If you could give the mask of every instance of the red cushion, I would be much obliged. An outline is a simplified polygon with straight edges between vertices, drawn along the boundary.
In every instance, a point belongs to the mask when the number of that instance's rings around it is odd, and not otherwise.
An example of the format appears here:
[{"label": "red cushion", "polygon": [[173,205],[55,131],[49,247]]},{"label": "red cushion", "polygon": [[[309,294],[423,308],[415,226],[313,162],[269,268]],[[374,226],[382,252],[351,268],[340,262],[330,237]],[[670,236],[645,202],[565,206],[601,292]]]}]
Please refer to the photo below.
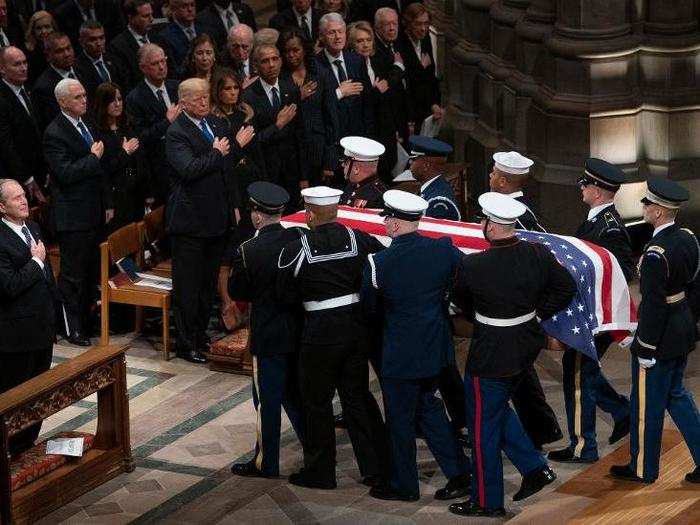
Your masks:
[{"label": "red cushion", "polygon": [[210,354],[234,357],[236,356],[241,357],[248,344],[249,332],[248,328],[244,328],[234,332],[215,342],[210,345]]},{"label": "red cushion", "polygon": [[[46,440],[44,440],[34,446],[17,457],[12,459],[10,468],[11,474],[11,490],[15,491],[31,482],[56,469],[71,460],[77,460],[80,458],[71,458],[62,455],[46,454]],[[94,435],[80,432],[63,432],[51,437],[51,439],[62,438],[67,438],[84,437],[83,452],[87,451],[92,447],[94,439]]]}]

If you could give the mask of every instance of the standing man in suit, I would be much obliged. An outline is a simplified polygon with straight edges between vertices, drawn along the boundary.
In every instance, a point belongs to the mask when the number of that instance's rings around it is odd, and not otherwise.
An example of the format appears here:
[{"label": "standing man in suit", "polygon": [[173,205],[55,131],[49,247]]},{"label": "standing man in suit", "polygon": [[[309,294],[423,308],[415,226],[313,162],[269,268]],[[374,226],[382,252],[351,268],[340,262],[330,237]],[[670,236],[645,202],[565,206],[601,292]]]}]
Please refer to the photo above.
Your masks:
[{"label": "standing man in suit", "polygon": [[167,198],[170,182],[170,167],[165,156],[165,134],[167,129],[179,114],[181,109],[178,103],[177,82],[167,79],[168,68],[164,50],[155,44],[144,44],[140,49],[138,55],[140,67],[144,77],[126,97],[126,108],[133,121],[133,125],[143,149],[149,173],[149,181],[147,185],[147,198],[152,207],[163,205]]},{"label": "standing man in suit", "polygon": [[[547,402],[545,394],[533,364],[521,374],[520,380],[513,391],[511,399],[520,420],[528,435],[538,449],[545,444],[557,441],[562,438],[562,432],[554,412]],[[533,231],[546,231],[532,210],[531,204],[522,190],[534,161],[514,151],[498,152],[493,155],[494,167],[489,176],[490,191],[511,197],[525,206],[525,212],[516,218],[515,228]]]},{"label": "standing man in suit", "polygon": [[104,27],[97,21],[87,21],[81,26],[79,39],[82,50],[77,56],[75,67],[91,102],[97,87],[104,82],[112,82],[121,86],[121,76],[116,65],[109,56],[105,55],[106,40]]},{"label": "standing man in suit", "polygon": [[41,131],[59,114],[60,110],[54,95],[54,89],[61,79],[80,79],[73,67],[75,62],[75,53],[70,40],[66,34],[58,32],[52,32],[44,41],[45,50],[48,66],[35,82],[33,90],[33,102],[38,114]]},{"label": "standing man in suit", "polygon": [[319,35],[319,22],[322,15],[321,11],[312,6],[312,0],[291,0],[291,6],[275,15],[270,21],[269,26],[281,32],[286,29],[291,28],[299,28],[302,36],[307,42],[315,43]]},{"label": "standing man in suit", "polygon": [[[52,271],[38,225],[29,220],[29,207],[23,188],[17,181],[10,179],[0,179],[0,305],[0,334],[0,394],[42,373],[50,368],[55,337],[55,315],[57,294]],[[10,454],[14,456],[32,447],[39,433],[42,423],[37,423],[11,437],[9,443]]]},{"label": "standing man in suit", "polygon": [[46,202],[43,191],[46,181],[46,166],[43,153],[35,146],[41,142],[41,134],[36,112],[25,84],[28,76],[28,67],[25,54],[17,47],[10,46],[0,50],[0,74],[2,78],[0,85],[0,158],[8,176],[22,182],[27,196],[31,202],[42,203]]},{"label": "standing man in suit", "polygon": [[250,6],[243,2],[234,2],[230,0],[214,0],[210,5],[203,9],[197,14],[196,19],[203,29],[203,31],[211,36],[215,42],[218,49],[224,49],[230,31],[239,24],[243,23],[251,27],[253,31],[258,30],[253,12]]},{"label": "standing man in suit", "polygon": [[224,176],[226,157],[229,153],[229,140],[225,137],[226,129],[218,129],[205,118],[210,110],[208,81],[192,78],[179,83],[178,94],[183,110],[168,129],[166,135],[166,157],[172,168],[172,183],[166,208],[166,231],[171,237],[172,247],[173,307],[178,338],[176,355],[196,364],[206,362],[202,352],[208,342],[206,335],[220,262],[225,242],[225,235],[229,227],[229,217]]},{"label": "standing man in suit", "polygon": [[189,50],[191,41],[198,35],[205,31],[199,22],[195,20],[196,15],[195,0],[171,0],[170,5],[172,21],[164,27],[157,35],[157,40],[163,47],[167,55],[170,74],[172,78],[180,79],[185,77],[186,67],[185,60]]},{"label": "standing man in suit", "polygon": [[139,65],[138,52],[143,45],[150,43],[149,32],[153,22],[153,10],[150,0],[126,0],[123,8],[127,21],[127,28],[109,42],[109,51],[123,77],[121,87],[124,93],[129,93],[137,83],[143,79],[143,74]]},{"label": "standing man in suit", "polygon": [[262,149],[269,181],[282,186],[290,195],[290,207],[295,209],[299,201],[299,190],[308,186],[308,170],[304,163],[303,141],[303,127],[297,110],[300,104],[300,96],[299,89],[290,78],[280,78],[281,60],[279,51],[275,45],[262,44],[255,47],[253,58],[259,77],[244,93],[244,101],[254,109],[253,125],[257,131],[257,139]]},{"label": "standing man in suit", "polygon": [[0,0],[0,48],[9,47],[9,46],[24,47],[24,34],[19,17],[18,17],[16,12],[12,13],[8,10],[7,0]]},{"label": "standing man in suit", "polygon": [[98,237],[101,226],[110,220],[113,214],[108,176],[99,163],[105,149],[103,143],[94,141],[94,131],[83,119],[87,109],[87,99],[85,89],[76,79],[63,79],[56,86],[55,95],[61,111],[46,129],[44,136],[44,151],[52,183],[52,221],[58,240],[61,256],[61,265],[58,285],[64,304],[64,320],[67,338],[70,343],[89,347],[90,313],[98,279]]},{"label": "standing man in suit", "polygon": [[254,35],[253,28],[241,22],[229,31],[226,46],[226,52],[222,60],[223,65],[232,69],[244,80],[244,89],[255,79],[255,73],[251,63],[250,57],[253,49]]},{"label": "standing man in suit", "polygon": [[52,12],[59,28],[68,35],[73,45],[79,47],[79,34],[80,28],[83,23],[91,20],[100,22],[106,30],[107,39],[110,40],[123,30],[124,25],[121,11],[118,4],[115,0],[66,0],[57,5]]}]

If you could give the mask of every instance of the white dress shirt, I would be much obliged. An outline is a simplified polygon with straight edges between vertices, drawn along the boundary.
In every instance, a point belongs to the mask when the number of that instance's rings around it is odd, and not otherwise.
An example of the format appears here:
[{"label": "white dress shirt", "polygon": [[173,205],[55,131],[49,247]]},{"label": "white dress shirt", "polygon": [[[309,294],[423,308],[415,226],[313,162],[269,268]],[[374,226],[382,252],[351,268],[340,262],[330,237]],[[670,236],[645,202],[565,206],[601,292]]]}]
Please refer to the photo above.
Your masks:
[{"label": "white dress shirt", "polygon": [[[3,81],[13,92],[19,101],[25,109],[27,113],[31,115],[30,111],[20,93],[23,86],[17,86],[9,82],[4,78]],[[28,97],[28,92],[27,95]]]},{"label": "white dress shirt", "polygon": [[[183,113],[186,115],[189,120],[195,124],[200,131],[202,130],[201,125],[203,119],[198,119],[192,116],[188,113],[185,110]],[[206,127],[209,132],[213,137],[217,137],[216,136],[213,131],[208,122],[204,118],[204,123]]]},{"label": "white dress shirt", "polygon": [[[217,11],[222,21],[224,26],[227,30],[227,32],[233,27],[237,26],[240,22],[230,2],[227,9],[222,9],[215,1],[213,4]],[[231,20],[231,24],[230,26],[228,20],[229,16]]]},{"label": "white dress shirt", "polygon": [[[21,238],[22,242],[26,244],[26,239],[22,229],[26,224],[24,222],[20,225],[18,225],[13,222],[7,220],[3,217],[1,220],[17,234]],[[37,257],[32,255],[32,259],[36,262],[42,271],[44,270],[44,262]],[[27,228],[29,231],[29,235],[33,243],[37,242],[28,227]]]},{"label": "white dress shirt", "polygon": [[165,85],[165,81],[159,88],[155,86],[146,79],[144,78],[146,84],[152,91],[157,98],[159,98],[157,91],[161,89],[166,107],[169,108],[173,105],[169,97],[168,92]]},{"label": "white dress shirt", "polygon": [[150,43],[150,41],[147,35],[148,34],[141,35],[132,29],[131,26],[127,26],[127,28],[138,45],[140,49],[144,44],[144,42],[141,42],[141,39],[144,39],[146,43]]},{"label": "white dress shirt", "polygon": [[370,81],[370,82],[373,86],[376,80],[376,75],[372,67],[371,62],[371,57],[366,57],[366,62],[367,70]]}]

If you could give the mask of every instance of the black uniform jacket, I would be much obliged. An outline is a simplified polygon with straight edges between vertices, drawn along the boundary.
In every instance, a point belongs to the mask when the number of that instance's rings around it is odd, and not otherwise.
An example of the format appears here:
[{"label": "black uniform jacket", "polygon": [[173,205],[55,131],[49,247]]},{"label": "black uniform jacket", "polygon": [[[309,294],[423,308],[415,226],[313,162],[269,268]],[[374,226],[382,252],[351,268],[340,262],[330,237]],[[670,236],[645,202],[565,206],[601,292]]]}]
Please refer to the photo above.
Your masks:
[{"label": "black uniform jacket", "polygon": [[357,184],[349,183],[346,187],[340,201],[343,204],[358,208],[369,208],[378,209],[383,208],[383,194],[387,189],[384,183],[375,176],[365,180]]}]

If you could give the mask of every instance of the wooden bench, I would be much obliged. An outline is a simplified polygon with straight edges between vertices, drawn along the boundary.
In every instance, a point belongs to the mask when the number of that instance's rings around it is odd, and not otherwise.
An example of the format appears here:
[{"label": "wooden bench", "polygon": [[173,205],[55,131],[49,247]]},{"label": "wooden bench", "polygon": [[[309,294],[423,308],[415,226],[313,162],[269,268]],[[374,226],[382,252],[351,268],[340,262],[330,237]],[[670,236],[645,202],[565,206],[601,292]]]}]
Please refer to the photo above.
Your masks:
[{"label": "wooden bench", "polygon": [[[120,346],[94,347],[82,354],[0,395],[0,522],[4,524],[33,522],[123,472],[135,470],[130,447],[129,404],[126,382],[125,344]],[[55,461],[47,471],[24,479],[27,483],[13,491],[13,471],[26,453],[10,459],[9,448],[9,437],[97,392],[98,419],[96,436],[89,438],[90,447],[81,458],[58,458],[66,461]],[[43,445],[39,444],[31,450],[36,452]],[[47,461],[55,460],[56,456],[46,456]]]}]

